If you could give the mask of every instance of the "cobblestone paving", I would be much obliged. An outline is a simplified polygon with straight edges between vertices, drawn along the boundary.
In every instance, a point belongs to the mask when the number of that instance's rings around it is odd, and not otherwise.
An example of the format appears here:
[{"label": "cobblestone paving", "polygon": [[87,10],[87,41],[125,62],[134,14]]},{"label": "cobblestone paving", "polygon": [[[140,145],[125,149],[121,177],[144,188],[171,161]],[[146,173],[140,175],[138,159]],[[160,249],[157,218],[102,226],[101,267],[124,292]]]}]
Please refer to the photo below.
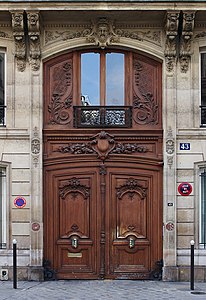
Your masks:
[{"label": "cobblestone paving", "polygon": [[93,300],[140,300],[170,300],[177,299],[175,300],[193,299],[206,300],[206,283],[196,283],[194,292],[197,294],[191,294],[189,283],[177,282],[165,282],[145,281],[117,280],[113,281],[109,280],[100,281],[96,280],[90,281],[85,281],[75,280],[65,281],[59,280],[61,281],[39,282],[25,282],[19,281],[17,285],[17,289],[13,289],[13,281],[0,281],[0,300],[15,300],[19,299],[24,300],[49,300],[53,299],[60,300],[68,299],[69,300],[84,300],[82,299]]}]

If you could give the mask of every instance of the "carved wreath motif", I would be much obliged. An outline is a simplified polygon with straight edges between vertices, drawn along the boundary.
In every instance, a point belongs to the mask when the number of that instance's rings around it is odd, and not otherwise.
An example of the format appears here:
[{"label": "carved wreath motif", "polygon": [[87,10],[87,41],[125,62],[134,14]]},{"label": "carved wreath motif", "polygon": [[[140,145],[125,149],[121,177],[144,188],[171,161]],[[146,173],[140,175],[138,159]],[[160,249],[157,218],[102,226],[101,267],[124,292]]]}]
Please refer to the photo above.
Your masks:
[{"label": "carved wreath motif", "polygon": [[68,87],[71,86],[72,82],[72,63],[67,63],[63,64],[63,68],[58,68],[55,70],[54,79],[57,82],[54,88],[52,96],[51,101],[48,107],[48,110],[50,114],[50,123],[53,124],[59,124],[64,125],[69,123],[70,121],[70,117],[69,108],[71,107],[72,101],[72,95],[71,91],[70,94],[65,98],[67,99],[62,99],[64,96]]},{"label": "carved wreath motif", "polygon": [[123,196],[127,193],[129,194],[129,196],[131,199],[131,201],[133,197],[135,192],[139,194],[141,198],[141,200],[144,200],[146,198],[147,194],[147,188],[143,187],[137,180],[133,178],[129,178],[125,183],[126,184],[121,185],[120,187],[116,187],[117,191],[117,193],[116,194],[118,199],[121,200]]}]

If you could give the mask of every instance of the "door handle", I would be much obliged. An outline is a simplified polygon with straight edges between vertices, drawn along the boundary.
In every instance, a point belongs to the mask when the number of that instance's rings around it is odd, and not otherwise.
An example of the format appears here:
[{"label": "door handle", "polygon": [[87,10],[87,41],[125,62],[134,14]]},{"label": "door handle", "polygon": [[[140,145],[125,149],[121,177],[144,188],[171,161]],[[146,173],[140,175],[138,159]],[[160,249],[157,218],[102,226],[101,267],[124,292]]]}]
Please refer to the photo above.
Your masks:
[{"label": "door handle", "polygon": [[72,237],[71,242],[72,247],[76,249],[78,246],[78,239],[76,237]]},{"label": "door handle", "polygon": [[131,237],[129,239],[129,248],[131,249],[135,247],[135,239]]}]

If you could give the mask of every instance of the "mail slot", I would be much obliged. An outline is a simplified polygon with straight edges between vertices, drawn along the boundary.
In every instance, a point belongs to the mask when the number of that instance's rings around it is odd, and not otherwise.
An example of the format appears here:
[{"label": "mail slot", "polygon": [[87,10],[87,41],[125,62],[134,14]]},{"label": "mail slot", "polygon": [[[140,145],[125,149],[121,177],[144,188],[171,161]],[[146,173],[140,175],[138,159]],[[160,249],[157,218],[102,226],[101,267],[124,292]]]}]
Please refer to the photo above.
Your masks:
[{"label": "mail slot", "polygon": [[82,253],[81,252],[77,253],[68,252],[68,257],[71,258],[82,258]]}]

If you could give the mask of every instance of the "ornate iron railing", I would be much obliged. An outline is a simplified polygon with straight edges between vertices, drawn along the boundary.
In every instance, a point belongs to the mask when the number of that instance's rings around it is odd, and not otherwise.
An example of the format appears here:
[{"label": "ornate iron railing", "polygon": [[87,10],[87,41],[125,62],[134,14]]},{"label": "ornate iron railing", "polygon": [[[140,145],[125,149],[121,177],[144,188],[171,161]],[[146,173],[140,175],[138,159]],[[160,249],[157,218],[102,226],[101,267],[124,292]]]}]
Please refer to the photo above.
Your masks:
[{"label": "ornate iron railing", "polygon": [[128,106],[75,106],[74,109],[74,127],[81,128],[94,128],[101,127],[105,128],[116,127],[130,128],[132,125],[132,107]]},{"label": "ornate iron railing", "polygon": [[0,126],[5,126],[5,112],[6,106],[2,105],[0,105]]},{"label": "ornate iron railing", "polygon": [[206,106],[200,106],[201,110],[201,124],[202,126],[206,126]]}]

